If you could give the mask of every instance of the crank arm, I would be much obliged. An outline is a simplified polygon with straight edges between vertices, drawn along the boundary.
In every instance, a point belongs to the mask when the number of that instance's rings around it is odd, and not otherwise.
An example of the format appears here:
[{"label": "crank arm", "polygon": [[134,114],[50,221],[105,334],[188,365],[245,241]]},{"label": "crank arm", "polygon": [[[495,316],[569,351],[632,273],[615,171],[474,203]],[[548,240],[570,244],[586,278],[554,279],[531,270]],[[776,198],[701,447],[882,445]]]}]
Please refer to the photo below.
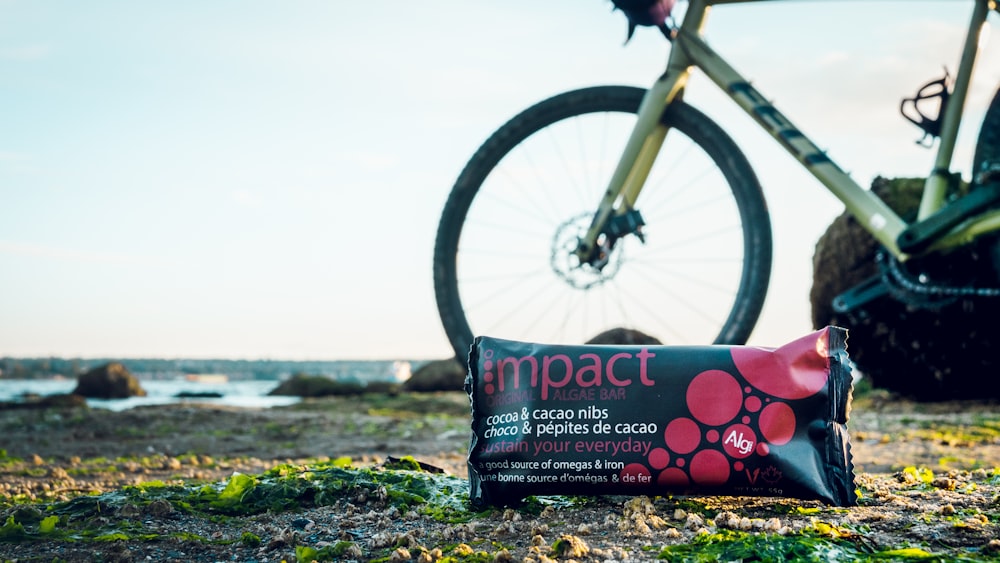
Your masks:
[{"label": "crank arm", "polygon": [[849,313],[864,306],[869,303],[886,295],[889,293],[888,288],[883,281],[881,274],[876,275],[863,281],[859,284],[838,295],[833,299],[831,304],[835,312],[840,313]]}]

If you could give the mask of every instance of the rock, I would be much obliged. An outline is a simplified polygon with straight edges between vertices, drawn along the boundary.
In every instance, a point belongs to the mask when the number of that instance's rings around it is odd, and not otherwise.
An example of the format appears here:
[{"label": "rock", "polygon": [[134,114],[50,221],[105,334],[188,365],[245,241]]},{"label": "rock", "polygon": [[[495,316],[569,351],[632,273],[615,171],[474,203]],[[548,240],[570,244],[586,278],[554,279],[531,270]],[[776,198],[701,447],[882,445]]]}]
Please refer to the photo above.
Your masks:
[{"label": "rock", "polygon": [[395,394],[398,390],[398,384],[391,382],[371,382],[366,385],[356,381],[343,381],[320,375],[309,375],[299,373],[282,382],[267,395],[276,396],[321,397],[326,396],[347,396],[360,395],[364,393],[376,393]]},{"label": "rock", "polygon": [[[1000,309],[1000,299],[952,298],[948,300],[919,299],[902,293],[881,297],[848,314],[836,314],[831,304],[834,297],[879,272],[875,258],[879,245],[853,218],[845,213],[836,218],[817,243],[813,260],[813,285],[810,292],[813,326],[818,329],[829,324],[848,328],[848,353],[861,372],[876,386],[924,401],[1000,397],[1000,378],[994,376],[1000,369],[994,350],[1000,345],[1000,332],[996,325]],[[925,274],[938,285],[997,287],[999,277],[995,268],[997,244],[994,240],[991,247],[982,245],[955,251],[943,258],[933,257],[911,259],[904,267],[911,274]],[[871,189],[906,220],[915,217],[923,178],[895,179],[876,178]]]},{"label": "rock", "polygon": [[638,330],[619,327],[607,330],[595,336],[586,342],[586,344],[605,345],[660,345],[663,343],[657,339]]},{"label": "rock", "polygon": [[41,397],[36,403],[43,408],[74,408],[87,407],[86,398],[77,394],[54,394]]},{"label": "rock", "polygon": [[403,384],[404,391],[429,392],[463,390],[467,372],[467,367],[455,359],[448,359],[431,361],[418,368]]},{"label": "rock", "polygon": [[223,394],[219,392],[209,391],[200,392],[188,391],[182,391],[174,395],[175,398],[222,398]]},{"label": "rock", "polygon": [[84,397],[104,399],[115,399],[146,395],[139,382],[121,363],[113,362],[94,368],[79,376],[77,386],[72,393]]},{"label": "rock", "polygon": [[33,395],[25,395],[21,401],[4,402],[0,402],[0,410],[13,409],[36,409],[59,408],[75,408],[87,406],[86,399],[82,396],[74,394],[54,394],[45,396]]},{"label": "rock", "polygon": [[285,396],[316,397],[336,395],[357,395],[363,393],[363,386],[358,382],[338,381],[326,376],[301,374],[295,374],[288,379],[283,381],[274,389],[267,394],[273,396]]}]

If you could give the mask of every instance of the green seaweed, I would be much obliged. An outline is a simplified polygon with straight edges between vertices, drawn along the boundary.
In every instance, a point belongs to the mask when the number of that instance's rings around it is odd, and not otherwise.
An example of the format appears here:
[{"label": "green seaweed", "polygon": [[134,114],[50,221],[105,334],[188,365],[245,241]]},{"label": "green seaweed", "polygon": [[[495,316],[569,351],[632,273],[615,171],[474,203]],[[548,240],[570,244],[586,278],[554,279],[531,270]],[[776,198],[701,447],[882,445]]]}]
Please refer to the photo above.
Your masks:
[{"label": "green seaweed", "polygon": [[351,547],[355,545],[353,542],[345,541],[339,541],[332,545],[325,546],[319,549],[307,546],[298,546],[295,548],[296,560],[301,563],[308,563],[312,561],[334,561],[342,559]]},{"label": "green seaweed", "polygon": [[887,561],[926,562],[946,561],[963,562],[980,560],[951,555],[945,556],[935,555],[920,548],[904,548],[880,551],[872,551],[863,544],[859,546],[837,535],[801,534],[786,536],[771,534],[757,534],[727,530],[716,533],[699,535],[690,543],[661,547],[657,553],[657,558],[672,561],[687,563],[706,563],[720,561],[733,561],[774,563],[791,560],[804,563],[846,563],[862,562],[873,563]]},{"label": "green seaweed", "polygon": [[52,534],[55,530],[56,525],[59,521],[59,517],[53,515],[42,519],[39,523],[39,534],[45,535]]},{"label": "green seaweed", "polygon": [[0,541],[19,541],[27,537],[28,535],[24,527],[20,522],[16,521],[13,515],[9,515],[5,523],[0,529]]},{"label": "green seaweed", "polygon": [[250,547],[256,547],[262,545],[262,539],[257,535],[253,533],[249,532],[244,532],[238,541],[243,545]]},{"label": "green seaweed", "polygon": [[319,550],[308,546],[296,546],[295,549],[296,561],[299,563],[308,563],[312,561],[319,561],[324,560],[319,557]]},{"label": "green seaweed", "polygon": [[[128,512],[178,510],[214,521],[263,513],[327,506],[340,502],[370,502],[418,512],[444,522],[469,521],[484,513],[474,511],[467,496],[468,482],[463,478],[410,469],[415,463],[405,458],[390,468],[353,468],[348,460],[341,458],[309,465],[282,465],[257,475],[235,474],[225,481],[196,485],[150,482],[96,495],[78,497],[68,501],[32,504],[12,510],[0,530],[0,542],[50,540],[104,542],[126,540],[153,541],[168,538],[204,543],[238,543],[248,546],[261,545],[261,538],[250,533],[223,542],[197,536],[159,535],[143,527],[142,520],[125,517]],[[651,554],[662,559],[693,562],[722,560],[771,561],[936,561],[942,558],[915,546],[878,552],[863,537],[865,532],[816,520],[811,527],[790,536],[722,530],[698,536],[689,544],[650,548]],[[560,509],[618,501],[591,497],[528,497],[519,510],[538,514],[548,507]],[[348,541],[322,547],[303,547],[295,552],[299,561],[330,561],[342,559],[356,546]],[[710,517],[718,511],[703,498],[659,498],[665,509],[680,509]],[[466,561],[493,560],[491,554],[466,548],[446,551],[442,561]],[[836,508],[777,504],[775,511],[820,517]],[[928,486],[934,479],[933,472],[925,468],[910,467],[904,470],[916,487]],[[551,549],[557,554],[563,547],[558,539]],[[995,469],[988,479],[1000,479],[1000,470]],[[949,557],[956,562],[974,560]]]},{"label": "green seaweed", "polygon": [[420,471],[423,469],[419,461],[417,461],[413,456],[404,456],[401,458],[394,458],[388,461],[384,464],[384,468],[388,469],[401,470]]},{"label": "green seaweed", "polygon": [[[224,518],[331,505],[345,498],[353,500],[361,497],[407,510],[416,510],[440,521],[461,522],[470,520],[476,515],[468,501],[467,480],[453,476],[406,469],[353,468],[344,457],[311,466],[282,465],[258,475],[235,474],[227,481],[198,485],[168,484],[158,481],[122,487],[118,490],[51,503],[38,503],[19,508],[8,517],[7,522],[0,530],[0,540],[14,541],[58,537],[69,540],[89,538],[94,541],[111,541],[117,539],[155,538],[156,534],[148,534],[138,525],[122,521],[108,524],[108,518],[126,507],[149,507],[155,503],[160,510],[175,510],[199,515],[206,518]],[[244,534],[239,542],[261,541]]]},{"label": "green seaweed", "polygon": [[250,475],[236,473],[231,477],[222,491],[218,493],[217,498],[210,501],[210,505],[216,508],[227,510],[232,509],[241,505],[246,497],[253,491],[257,483],[256,478]]},{"label": "green seaweed", "polygon": [[10,466],[22,463],[23,461],[22,459],[17,457],[9,456],[6,449],[0,449],[0,467]]},{"label": "green seaweed", "polygon": [[919,486],[930,487],[934,479],[934,475],[933,471],[925,467],[920,467],[908,466],[903,469],[902,473],[912,478]]}]

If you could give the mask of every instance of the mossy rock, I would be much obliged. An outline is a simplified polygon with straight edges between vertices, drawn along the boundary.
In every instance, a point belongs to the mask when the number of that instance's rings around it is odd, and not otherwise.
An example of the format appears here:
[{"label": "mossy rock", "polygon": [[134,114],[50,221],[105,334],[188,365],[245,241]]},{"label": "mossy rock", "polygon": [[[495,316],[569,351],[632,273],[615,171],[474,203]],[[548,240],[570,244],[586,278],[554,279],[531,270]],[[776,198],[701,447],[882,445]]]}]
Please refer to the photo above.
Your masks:
[{"label": "mossy rock", "polygon": [[[813,281],[810,296],[813,327],[818,328],[829,325],[841,326],[848,329],[848,353],[859,369],[875,386],[923,401],[1000,397],[1000,366],[993,350],[1000,345],[1000,330],[996,324],[1000,316],[1000,299],[954,298],[949,301],[921,302],[905,295],[891,293],[847,314],[836,313],[831,304],[835,297],[880,272],[875,257],[880,245],[846,212],[836,218],[817,243],[813,260]],[[994,262],[997,245],[995,239],[942,256],[914,259],[904,265],[911,275],[925,275],[939,285],[995,287],[1000,283]],[[915,217],[924,180],[920,178],[876,179],[871,189],[902,217],[909,220]],[[958,182],[953,182],[951,193],[959,193],[966,187]]]}]

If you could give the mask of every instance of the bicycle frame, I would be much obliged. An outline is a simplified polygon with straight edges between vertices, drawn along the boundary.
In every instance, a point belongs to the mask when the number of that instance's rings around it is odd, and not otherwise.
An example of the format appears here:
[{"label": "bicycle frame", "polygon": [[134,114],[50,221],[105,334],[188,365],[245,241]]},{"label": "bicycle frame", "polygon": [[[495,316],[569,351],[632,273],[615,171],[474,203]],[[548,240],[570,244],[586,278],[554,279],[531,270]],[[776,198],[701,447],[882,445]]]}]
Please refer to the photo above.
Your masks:
[{"label": "bicycle frame", "polygon": [[[897,242],[901,233],[910,225],[872,192],[860,186],[778,110],[705,41],[703,32],[709,12],[713,6],[766,0],[690,0],[681,24],[675,31],[665,73],[649,88],[638,111],[638,119],[587,234],[580,243],[577,253],[582,262],[593,255],[604,227],[613,213],[623,214],[633,209],[648,174],[668,132],[659,120],[671,101],[682,99],[692,68],[698,68],[777,141],[824,186],[845,205],[846,209],[898,260],[903,261],[912,256],[901,250]],[[943,209],[957,135],[978,51],[980,33],[990,10],[1000,10],[992,0],[975,0],[972,14],[950,100],[941,119],[941,130],[934,166],[926,178],[917,218],[918,223]],[[964,244],[985,233],[1000,230],[1000,209],[979,214],[962,222],[932,242],[926,250],[940,250]]]}]

